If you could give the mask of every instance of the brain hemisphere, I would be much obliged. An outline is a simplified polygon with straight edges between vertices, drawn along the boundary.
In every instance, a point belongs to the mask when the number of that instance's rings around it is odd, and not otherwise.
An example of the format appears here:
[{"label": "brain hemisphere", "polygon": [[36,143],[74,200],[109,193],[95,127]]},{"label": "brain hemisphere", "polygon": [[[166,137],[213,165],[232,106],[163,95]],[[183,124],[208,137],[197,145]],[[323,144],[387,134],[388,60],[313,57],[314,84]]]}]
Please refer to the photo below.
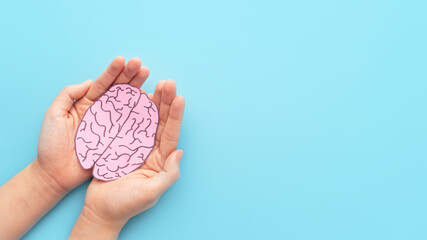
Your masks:
[{"label": "brain hemisphere", "polygon": [[83,168],[88,169],[93,167],[93,176],[98,179],[107,181],[119,178],[133,171],[144,163],[154,146],[158,122],[158,110],[155,104],[144,94],[140,94],[139,89],[125,84],[120,84],[112,87],[93,104],[87,111],[81,122],[77,132],[75,141],[77,157]]}]

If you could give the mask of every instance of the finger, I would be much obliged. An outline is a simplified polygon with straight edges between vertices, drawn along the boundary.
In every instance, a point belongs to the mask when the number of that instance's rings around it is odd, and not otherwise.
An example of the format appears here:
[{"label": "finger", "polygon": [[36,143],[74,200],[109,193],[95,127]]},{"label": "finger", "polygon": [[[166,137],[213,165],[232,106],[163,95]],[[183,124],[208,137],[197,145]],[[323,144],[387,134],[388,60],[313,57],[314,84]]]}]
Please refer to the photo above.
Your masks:
[{"label": "finger", "polygon": [[169,113],[160,141],[160,150],[161,156],[167,156],[176,149],[178,143],[180,132],[180,130],[183,118],[185,105],[185,100],[183,96],[176,96],[173,101],[170,108]]},{"label": "finger", "polygon": [[[143,89],[140,89],[141,94],[145,94],[147,92]],[[148,95],[148,94],[147,93],[147,95]]]},{"label": "finger", "polygon": [[65,114],[71,109],[74,103],[74,100],[80,99],[80,98],[84,97],[90,88],[92,84],[92,80],[88,80],[84,82],[79,84],[72,85],[64,87],[62,90],[54,100],[51,106],[51,109]]},{"label": "finger", "polygon": [[159,115],[160,119],[156,136],[156,144],[160,142],[164,127],[165,127],[167,119],[168,119],[169,111],[172,102],[176,95],[176,85],[174,81],[172,80],[167,80],[163,85],[162,94],[160,104]]},{"label": "finger", "polygon": [[164,169],[157,174],[152,178],[152,187],[153,192],[157,193],[158,198],[162,194],[168,189],[179,179],[180,175],[180,162],[182,158],[183,154],[183,150],[175,150],[174,152],[169,155],[165,162]]},{"label": "finger", "polygon": [[[160,102],[162,97],[163,87],[166,81],[162,80],[157,83],[154,93],[150,99],[155,103],[157,107],[159,112],[160,112],[161,106]],[[159,146],[160,138],[158,137],[159,135],[159,131],[157,130],[155,142],[155,146]],[[158,128],[159,130],[159,127]]]},{"label": "finger", "polygon": [[148,78],[149,74],[149,69],[146,67],[144,66],[140,68],[135,76],[130,80],[129,84],[135,87],[140,88],[146,80]]},{"label": "finger", "polygon": [[148,98],[152,100],[154,94],[153,93],[149,93],[147,94]]},{"label": "finger", "polygon": [[141,60],[138,58],[133,58],[128,61],[128,62],[113,84],[118,84],[129,83],[132,79],[138,72],[141,66]]},{"label": "finger", "polygon": [[94,101],[105,92],[109,89],[112,84],[116,79],[124,68],[125,60],[123,57],[116,57],[110,64],[103,73],[99,76],[91,87],[85,97],[91,101]]},{"label": "finger", "polygon": [[157,105],[158,109],[159,111],[160,109],[160,104],[162,95],[163,87],[165,82],[166,81],[162,80],[157,83],[153,96],[151,100]]},{"label": "finger", "polygon": [[180,176],[180,162],[182,158],[183,154],[183,150],[176,150],[170,154],[166,160],[164,166],[164,170],[174,182],[178,180]]}]

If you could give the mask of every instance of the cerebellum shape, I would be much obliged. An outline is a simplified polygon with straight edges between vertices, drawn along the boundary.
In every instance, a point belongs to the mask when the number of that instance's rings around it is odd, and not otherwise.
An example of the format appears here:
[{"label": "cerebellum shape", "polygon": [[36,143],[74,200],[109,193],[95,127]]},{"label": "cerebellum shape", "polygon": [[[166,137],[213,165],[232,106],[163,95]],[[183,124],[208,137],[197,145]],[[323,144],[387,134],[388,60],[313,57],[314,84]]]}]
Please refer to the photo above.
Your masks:
[{"label": "cerebellum shape", "polygon": [[159,117],[157,106],[148,98],[146,94],[141,94],[139,89],[127,84],[121,84],[113,86],[105,93],[91,106],[90,106],[82,119],[77,131],[75,140],[76,154],[79,161],[83,168],[88,169],[93,168],[93,176],[98,179],[108,181],[117,179],[133,171],[143,164],[154,147]]}]

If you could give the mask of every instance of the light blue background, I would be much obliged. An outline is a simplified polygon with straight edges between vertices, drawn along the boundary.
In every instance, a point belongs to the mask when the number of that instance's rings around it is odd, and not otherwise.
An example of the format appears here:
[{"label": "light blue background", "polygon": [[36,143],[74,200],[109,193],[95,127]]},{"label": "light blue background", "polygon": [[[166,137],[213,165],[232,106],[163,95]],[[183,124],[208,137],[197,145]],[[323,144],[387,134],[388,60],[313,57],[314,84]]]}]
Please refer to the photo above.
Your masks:
[{"label": "light blue background", "polygon": [[[101,1],[26,2],[2,1],[0,9],[0,79],[2,87],[0,98],[1,117],[0,122],[0,182],[4,183],[33,160],[36,154],[36,145],[43,114],[62,87],[96,77],[116,55],[128,58],[139,56],[152,73],[144,87],[151,93],[158,80],[172,78],[178,83],[178,92],[186,97],[187,103],[179,148],[184,149],[181,178],[152,209],[132,219],[121,232],[120,239],[427,239],[427,115],[426,111],[427,79],[427,4],[423,1],[331,1],[118,1],[112,4]],[[79,213],[87,186],[85,184],[68,195],[26,235],[24,239],[63,239],[67,237]]]}]

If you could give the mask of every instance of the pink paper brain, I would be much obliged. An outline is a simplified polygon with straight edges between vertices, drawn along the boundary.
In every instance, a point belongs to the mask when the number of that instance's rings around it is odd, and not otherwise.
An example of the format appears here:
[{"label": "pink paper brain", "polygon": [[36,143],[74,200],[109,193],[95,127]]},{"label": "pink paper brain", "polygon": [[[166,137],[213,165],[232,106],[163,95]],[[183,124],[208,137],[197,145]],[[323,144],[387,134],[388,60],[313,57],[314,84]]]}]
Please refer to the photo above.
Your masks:
[{"label": "pink paper brain", "polygon": [[117,179],[135,170],[143,164],[151,152],[154,146],[159,117],[158,110],[155,104],[148,98],[146,94],[141,94],[139,89],[126,84],[120,84],[113,86],[96,101],[90,106],[82,119],[77,131],[75,139],[75,147],[77,158],[84,169],[89,169],[93,167],[93,176],[98,179],[108,181]]}]

